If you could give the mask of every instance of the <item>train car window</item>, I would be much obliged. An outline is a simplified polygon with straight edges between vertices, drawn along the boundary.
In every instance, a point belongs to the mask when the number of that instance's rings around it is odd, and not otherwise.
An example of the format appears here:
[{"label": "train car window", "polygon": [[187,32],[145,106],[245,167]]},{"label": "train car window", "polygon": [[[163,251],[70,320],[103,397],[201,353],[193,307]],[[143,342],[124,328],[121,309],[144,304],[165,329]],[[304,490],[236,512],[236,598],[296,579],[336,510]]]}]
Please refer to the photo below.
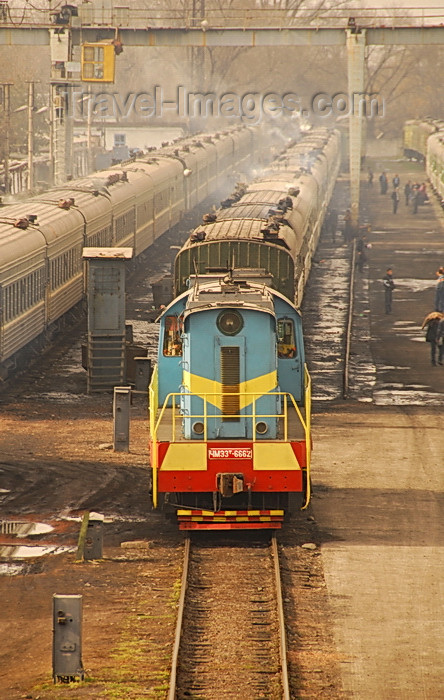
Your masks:
[{"label": "train car window", "polygon": [[295,358],[297,354],[294,323],[293,319],[283,318],[277,320],[277,350],[279,359],[286,359]]},{"label": "train car window", "polygon": [[182,321],[176,316],[166,316],[164,324],[164,330],[163,353],[164,356],[182,356],[182,342],[181,338],[182,326]]}]

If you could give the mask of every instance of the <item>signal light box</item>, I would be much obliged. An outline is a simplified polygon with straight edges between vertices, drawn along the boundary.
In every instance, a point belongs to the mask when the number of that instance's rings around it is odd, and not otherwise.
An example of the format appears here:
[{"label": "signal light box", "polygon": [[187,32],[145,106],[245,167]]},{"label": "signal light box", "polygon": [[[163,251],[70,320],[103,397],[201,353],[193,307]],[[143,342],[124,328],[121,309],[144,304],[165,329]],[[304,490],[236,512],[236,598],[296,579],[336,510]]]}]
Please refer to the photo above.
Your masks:
[{"label": "signal light box", "polygon": [[96,43],[86,43],[81,46],[81,77],[82,81],[91,82],[114,82],[115,70],[115,52],[114,45],[109,43],[98,42]]}]

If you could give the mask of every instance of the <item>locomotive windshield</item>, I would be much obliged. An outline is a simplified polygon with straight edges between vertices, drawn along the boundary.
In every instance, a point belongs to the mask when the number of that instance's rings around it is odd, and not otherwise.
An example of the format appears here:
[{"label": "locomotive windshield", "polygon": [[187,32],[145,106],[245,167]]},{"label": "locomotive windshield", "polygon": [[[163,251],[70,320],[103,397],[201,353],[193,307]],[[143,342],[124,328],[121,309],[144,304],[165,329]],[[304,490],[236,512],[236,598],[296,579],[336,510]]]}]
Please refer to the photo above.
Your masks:
[{"label": "locomotive windshield", "polygon": [[176,316],[166,316],[164,324],[163,356],[182,356],[182,341],[181,337],[182,327],[182,321]]},{"label": "locomotive windshield", "polygon": [[287,358],[292,358],[296,357],[297,351],[296,347],[294,323],[293,319],[277,319],[277,346],[278,358],[282,359]]}]

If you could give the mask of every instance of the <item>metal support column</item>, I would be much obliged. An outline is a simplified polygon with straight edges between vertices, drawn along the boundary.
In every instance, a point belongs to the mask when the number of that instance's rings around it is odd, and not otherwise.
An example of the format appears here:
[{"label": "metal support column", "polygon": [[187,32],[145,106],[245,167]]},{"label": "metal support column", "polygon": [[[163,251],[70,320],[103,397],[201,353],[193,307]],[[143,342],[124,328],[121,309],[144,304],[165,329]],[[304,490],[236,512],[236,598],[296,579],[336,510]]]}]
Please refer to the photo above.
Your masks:
[{"label": "metal support column", "polygon": [[32,191],[34,184],[34,164],[33,160],[34,146],[34,134],[33,115],[35,107],[35,103],[34,82],[30,81],[28,84],[28,177],[27,190]]},{"label": "metal support column", "polygon": [[10,143],[10,118],[11,114],[10,99],[10,88],[13,83],[2,83],[0,84],[2,96],[2,104],[5,118],[4,133],[4,193],[9,195],[10,191],[9,159]]},{"label": "metal support column", "polygon": [[360,99],[364,92],[364,80],[366,31],[354,28],[347,30],[348,81],[348,91],[350,99],[349,134],[349,148],[351,208],[353,230],[357,230],[359,222],[360,182],[361,157],[362,153],[362,133],[365,108],[365,100]]}]

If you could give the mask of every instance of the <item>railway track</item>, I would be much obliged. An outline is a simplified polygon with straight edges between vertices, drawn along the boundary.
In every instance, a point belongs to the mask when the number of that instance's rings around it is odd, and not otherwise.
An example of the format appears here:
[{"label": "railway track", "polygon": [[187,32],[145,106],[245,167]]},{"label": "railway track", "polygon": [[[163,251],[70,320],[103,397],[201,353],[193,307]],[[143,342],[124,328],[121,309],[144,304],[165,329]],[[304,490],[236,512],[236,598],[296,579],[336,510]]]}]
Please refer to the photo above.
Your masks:
[{"label": "railway track", "polygon": [[186,539],[184,564],[168,700],[183,700],[191,698],[198,700],[230,700],[241,695],[244,700],[290,700],[287,666],[286,638],[277,540],[274,534],[269,542],[210,542],[203,540]]}]

